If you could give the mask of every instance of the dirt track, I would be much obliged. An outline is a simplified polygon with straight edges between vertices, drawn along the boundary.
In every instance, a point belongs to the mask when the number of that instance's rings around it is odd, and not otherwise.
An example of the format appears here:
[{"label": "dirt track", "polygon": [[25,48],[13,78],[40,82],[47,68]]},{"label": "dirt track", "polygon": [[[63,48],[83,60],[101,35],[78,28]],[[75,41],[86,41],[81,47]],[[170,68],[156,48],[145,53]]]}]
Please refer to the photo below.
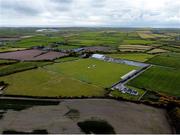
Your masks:
[{"label": "dirt track", "polygon": [[[107,99],[73,99],[71,100],[65,100],[61,102],[59,106],[37,106],[27,109],[20,111],[15,111],[9,110],[3,115],[3,119],[0,120],[0,132],[7,130],[14,130],[19,131],[30,132],[36,129],[46,129],[50,133],[82,133],[80,129],[77,125],[77,122],[82,121],[89,119],[99,119],[107,121],[111,125],[113,126],[116,133],[171,133],[171,128],[166,117],[166,111],[148,106],[140,104],[136,104],[127,102],[118,101]],[[78,111],[78,114],[73,114],[73,117],[66,116],[70,109],[74,109]]]}]

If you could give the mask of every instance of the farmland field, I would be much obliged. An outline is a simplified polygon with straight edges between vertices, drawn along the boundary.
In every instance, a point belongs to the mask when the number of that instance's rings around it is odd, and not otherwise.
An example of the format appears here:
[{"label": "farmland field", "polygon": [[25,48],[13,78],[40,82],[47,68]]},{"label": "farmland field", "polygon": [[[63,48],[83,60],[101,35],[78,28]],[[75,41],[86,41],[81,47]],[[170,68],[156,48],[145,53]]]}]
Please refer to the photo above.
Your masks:
[{"label": "farmland field", "polygon": [[130,60],[144,62],[153,57],[155,56],[153,55],[142,53],[126,53],[124,54],[107,54],[107,56],[109,56],[113,58],[117,58]]},{"label": "farmland field", "polygon": [[71,45],[61,45],[57,47],[54,47],[54,49],[67,50],[76,49],[80,47],[81,46],[73,45],[75,46]]},{"label": "farmland field", "polygon": [[114,83],[118,82],[123,75],[129,72],[134,69],[138,69],[137,67],[125,65],[123,64],[110,63],[94,59],[80,59],[80,60],[69,62],[53,64],[54,65],[46,66],[45,68],[51,71],[57,72],[63,74],[70,76],[85,82],[94,84],[100,86],[105,87],[109,87]]},{"label": "farmland field", "polygon": [[114,46],[114,47],[118,45],[123,39],[126,35],[125,33],[115,31],[113,32],[105,32],[101,31],[103,32],[81,32],[80,34],[71,36],[68,38],[68,42],[73,45],[84,46],[100,46],[98,45],[107,46]]},{"label": "farmland field", "polygon": [[[65,21],[70,19],[66,16],[64,20],[54,12],[55,18],[62,22],[53,28],[39,27],[23,28],[0,28],[0,134],[11,133],[23,133],[27,134],[32,133],[66,133],[87,133],[86,130],[91,128],[99,130],[105,131],[107,124],[111,129],[111,133],[130,133],[134,134],[147,133],[151,134],[158,133],[179,133],[179,114],[174,110],[179,110],[180,84],[180,29],[173,28],[139,28],[85,27],[95,21],[101,25],[99,18],[93,16],[87,12],[89,16],[82,27],[57,27],[67,23]],[[41,6],[37,13],[40,13],[38,23],[45,22],[57,23],[50,16],[51,9],[61,8],[57,2],[46,6],[49,10],[48,14],[41,14]],[[113,26],[117,25],[121,25],[117,19],[121,14],[113,16],[107,8],[109,14],[115,21]],[[78,23],[83,17],[76,19],[76,13],[71,15],[75,21],[72,25]],[[104,15],[103,21],[104,25],[107,17]],[[20,12],[31,12],[31,10],[25,11],[24,8]],[[99,3],[95,3],[94,7],[99,7]],[[52,20],[41,19],[43,16]],[[9,5],[13,11],[18,10]],[[94,131],[88,131],[88,133],[96,134]],[[17,9],[24,4],[17,5]],[[146,18],[143,13],[140,17]],[[25,22],[29,22],[28,17]],[[147,26],[150,24],[146,20]],[[117,11],[112,10],[113,14]],[[66,5],[66,1],[62,6]],[[104,121],[105,125],[101,125]],[[165,23],[164,25],[170,26]],[[35,11],[33,7],[32,11]]]},{"label": "farmland field", "polygon": [[75,57],[64,57],[66,58],[62,58],[54,60],[54,62],[59,63],[59,62],[63,62],[72,61],[80,59],[81,58]]},{"label": "farmland field", "polygon": [[149,69],[136,78],[132,80],[128,83],[128,85],[142,89],[140,88],[143,88],[149,90],[157,91],[158,92],[163,93],[174,96],[180,96],[180,84],[179,86],[180,78],[180,70],[168,68],[159,67],[155,66],[154,66]]},{"label": "farmland field", "polygon": [[141,45],[121,45],[118,47],[120,51],[125,52],[144,52],[153,48],[151,46]]},{"label": "farmland field", "polygon": [[144,134],[163,133],[173,133],[167,117],[167,113],[165,110],[141,104],[137,104],[128,102],[118,101],[110,99],[71,99],[69,100],[64,100],[58,105],[44,106],[35,106],[19,111],[8,110],[3,116],[3,118],[0,122],[0,133],[3,133],[3,131],[8,130],[21,131],[27,133],[27,131],[31,132],[35,129],[42,129],[42,128],[47,130],[49,134],[86,134],[78,127],[77,122],[81,122],[87,120],[91,120],[98,121],[103,120],[110,124],[114,128],[115,133],[120,134],[130,134],[140,133]]},{"label": "farmland field", "polygon": [[10,52],[0,53],[0,59],[14,59],[23,60],[32,58],[43,53],[44,51],[33,49],[32,50],[28,50],[16,51]]},{"label": "farmland field", "polygon": [[167,67],[180,68],[180,54],[176,53],[166,53],[168,54],[164,54],[158,55],[148,60],[147,63],[154,64]]},{"label": "farmland field", "polygon": [[164,38],[169,37],[167,35],[159,34],[154,34],[150,31],[138,31],[139,36],[144,39],[151,39],[160,38]]},{"label": "farmland field", "polygon": [[7,95],[13,95],[36,96],[55,97],[60,97],[89,96],[103,96],[105,92],[103,88],[93,85],[82,82],[73,78],[70,78],[66,76],[62,75],[60,75],[56,73],[42,69],[35,69],[33,70],[25,71],[23,72],[10,75],[2,77],[0,77],[0,81],[4,81],[4,82],[9,84],[7,88],[4,90],[4,94]]},{"label": "farmland field", "polygon": [[0,76],[2,76],[18,72],[27,70],[39,67],[40,66],[46,65],[51,63],[49,62],[19,62],[14,64],[8,65],[7,65],[0,67]]},{"label": "farmland field", "polygon": [[18,51],[10,52],[0,53],[0,59],[11,59],[16,60],[27,61],[42,60],[51,60],[62,57],[67,56],[67,54],[65,53],[52,51],[48,51],[48,52],[36,49],[28,49],[30,50],[26,50]]},{"label": "farmland field", "polygon": [[31,48],[29,47],[40,46],[47,46],[52,43],[54,42],[58,42],[62,41],[63,43],[64,39],[61,37],[52,37],[44,36],[36,35],[29,38],[26,38],[16,42],[14,45],[14,46],[18,47]]},{"label": "farmland field", "polygon": [[135,39],[131,40],[125,40],[124,39],[123,44],[127,44],[128,45],[129,44],[136,45],[140,44],[138,45],[151,45],[156,42],[149,40],[136,40],[138,39],[134,40]]},{"label": "farmland field", "polygon": [[5,47],[0,47],[0,52],[9,52],[14,51],[23,50],[27,48],[17,48]]},{"label": "farmland field", "polygon": [[0,60],[0,65],[4,65],[11,64],[15,63],[17,61],[11,60]]},{"label": "farmland field", "polygon": [[147,53],[152,54],[163,53],[170,52],[167,50],[159,48],[154,48],[156,49],[153,49],[147,52]]},{"label": "farmland field", "polygon": [[175,46],[162,46],[161,48],[169,51],[174,52],[180,53],[180,48],[179,48]]}]

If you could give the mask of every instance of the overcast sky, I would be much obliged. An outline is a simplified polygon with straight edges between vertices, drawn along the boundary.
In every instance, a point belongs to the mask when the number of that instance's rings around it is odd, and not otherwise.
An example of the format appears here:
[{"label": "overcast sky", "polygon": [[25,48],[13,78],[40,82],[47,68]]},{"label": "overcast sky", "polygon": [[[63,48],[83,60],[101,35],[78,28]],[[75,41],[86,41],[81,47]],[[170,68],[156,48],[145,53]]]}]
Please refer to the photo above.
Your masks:
[{"label": "overcast sky", "polygon": [[180,28],[180,0],[0,0],[0,26],[101,26],[124,27],[176,27]]}]

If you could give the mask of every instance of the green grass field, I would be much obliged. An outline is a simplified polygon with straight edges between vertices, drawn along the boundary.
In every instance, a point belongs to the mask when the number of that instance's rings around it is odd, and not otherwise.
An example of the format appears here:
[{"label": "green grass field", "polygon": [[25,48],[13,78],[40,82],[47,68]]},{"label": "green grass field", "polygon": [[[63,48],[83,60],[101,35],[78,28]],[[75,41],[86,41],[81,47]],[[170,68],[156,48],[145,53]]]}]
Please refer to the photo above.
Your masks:
[{"label": "green grass field", "polygon": [[123,44],[127,44],[127,45],[131,44],[138,45],[151,45],[155,43],[154,41],[149,40],[145,40],[139,39],[141,40],[137,39],[132,39],[134,40],[125,40],[124,39]]},{"label": "green grass field", "polygon": [[0,76],[2,76],[18,72],[31,69],[41,66],[43,66],[51,63],[49,62],[19,62],[14,64],[8,65],[7,65],[0,67]]},{"label": "green grass field", "polygon": [[0,47],[0,52],[9,52],[14,51],[23,50],[27,48],[21,48],[7,47]]},{"label": "green grass field", "polygon": [[56,97],[62,96],[60,97],[88,96],[103,96],[105,92],[103,88],[93,85],[82,82],[73,78],[58,74],[54,72],[45,70],[43,69],[33,69],[35,70],[31,70],[13,74],[8,76],[0,77],[0,81],[4,81],[9,84],[7,88],[5,90],[5,95],[14,95],[35,96]]},{"label": "green grass field", "polygon": [[16,63],[18,61],[12,60],[0,60],[0,65],[6,65]]},{"label": "green grass field", "polygon": [[161,48],[169,51],[174,52],[180,53],[180,48],[179,48],[176,46],[162,46]]},{"label": "green grass field", "polygon": [[[55,48],[58,49],[74,49],[79,47],[88,46],[96,46],[100,45],[107,46],[116,46],[123,41],[124,37],[126,37],[126,33],[120,32],[109,32],[95,31],[97,32],[83,31],[85,32],[80,32],[77,34],[69,34],[69,36],[65,35],[58,36],[58,35],[49,36],[41,35],[36,35],[32,37],[23,39],[13,44],[14,46],[19,47],[23,47],[27,48],[35,46],[47,46],[53,43],[58,42],[65,42],[69,45],[65,45],[61,46]],[[9,45],[11,45],[10,43]]]},{"label": "green grass field", "polygon": [[170,51],[167,50],[159,48],[154,48],[156,49],[153,49],[147,52],[149,54],[153,54],[166,53]]},{"label": "green grass field", "polygon": [[63,62],[73,61],[76,60],[81,59],[77,57],[64,57],[66,58],[61,58],[54,60],[56,63]]},{"label": "green grass field", "polygon": [[137,67],[125,65],[123,64],[110,63],[94,59],[81,59],[79,60],[62,63],[59,63],[47,66],[45,68],[51,71],[52,71],[66,75],[73,77],[77,79],[85,82],[94,84],[106,88],[104,87],[109,87],[114,83],[118,82],[123,75],[129,72],[134,69],[137,69]]},{"label": "green grass field", "polygon": [[68,38],[68,42],[73,45],[88,46],[95,46],[93,45],[97,46],[99,45],[112,46],[116,46],[123,41],[123,38],[126,37],[126,33],[116,31],[112,32],[108,31],[104,32],[105,31],[92,32],[88,31],[86,32],[82,32],[76,35],[72,36]]},{"label": "green grass field", "polygon": [[65,50],[70,50],[80,48],[80,46],[77,46],[73,45],[75,46],[69,45],[61,45],[57,47],[54,47],[54,49]]},{"label": "green grass field", "polygon": [[35,36],[28,38],[26,38],[16,42],[15,45],[17,47],[29,48],[35,46],[47,46],[52,43],[57,42],[63,42],[64,40],[64,38],[62,37],[54,37],[56,36],[52,37],[45,36],[43,35],[44,36],[36,35]]},{"label": "green grass field", "polygon": [[126,53],[124,54],[106,54],[109,56],[113,58],[117,58],[130,60],[144,62],[153,57],[155,56],[153,55],[142,53]]},{"label": "green grass field", "polygon": [[[119,58],[143,62],[158,65],[157,67],[152,67],[141,75],[129,82],[129,85],[140,89],[144,88],[172,95],[179,96],[179,87],[178,82],[180,82],[179,76],[180,64],[180,54],[170,52],[180,52],[179,41],[176,39],[179,34],[179,30],[141,29],[139,30],[132,29],[90,28],[65,28],[61,28],[59,32],[51,33],[43,32],[39,34],[35,31],[38,28],[28,28],[19,29],[8,28],[7,30],[1,29],[0,35],[13,36],[11,37],[30,36],[25,38],[21,38],[17,41],[8,41],[2,44],[0,48],[0,52],[13,51],[38,46],[44,46],[49,48],[66,50],[90,46],[107,46],[114,50],[119,51],[124,54],[107,54],[114,58]],[[81,95],[90,96],[94,95],[96,96],[100,96],[104,95],[104,89],[119,81],[123,75],[138,67],[136,67],[113,63],[109,63],[93,59],[83,59],[76,57],[68,57],[66,58],[56,59],[52,65],[44,66],[49,63],[31,62],[25,62],[15,63],[4,60],[0,60],[0,79],[5,79],[9,85],[6,91],[7,93],[24,95],[43,96],[83,96]],[[119,93],[115,91],[113,95],[137,100],[137,97],[131,97],[131,95]],[[164,50],[170,51],[165,54],[152,55],[154,53],[165,53]],[[31,70],[31,69],[43,66],[44,69]],[[151,52],[152,54],[146,54]]]},{"label": "green grass field", "polygon": [[[73,97],[78,96],[76,97],[85,96],[103,96],[107,92],[103,89],[106,87],[110,87],[113,83],[115,83],[120,80],[120,77],[132,70],[138,67],[129,66],[121,64],[110,63],[94,59],[79,59],[72,57],[67,58],[59,59],[58,63],[51,65],[46,66],[42,68],[34,69],[8,75],[0,77],[0,81],[4,81],[5,83],[9,84],[5,91],[5,95],[11,95],[34,96],[57,97]],[[36,66],[40,66],[41,63],[31,63],[27,62],[25,63],[21,63],[13,64],[13,66],[5,67],[0,70],[4,71],[0,73],[9,72],[15,71],[13,69],[19,70],[36,65]]]},{"label": "green grass field", "polygon": [[180,96],[180,84],[179,86],[180,78],[180,70],[168,68],[159,67],[155,66],[154,66],[149,69],[136,78],[132,80],[128,83],[128,85],[142,89],[143,88],[150,90],[167,94],[175,96]]},{"label": "green grass field", "polygon": [[154,64],[162,66],[169,67],[178,68],[179,70],[180,66],[180,54],[176,53],[168,53],[166,54],[158,55],[148,60],[147,63]]}]

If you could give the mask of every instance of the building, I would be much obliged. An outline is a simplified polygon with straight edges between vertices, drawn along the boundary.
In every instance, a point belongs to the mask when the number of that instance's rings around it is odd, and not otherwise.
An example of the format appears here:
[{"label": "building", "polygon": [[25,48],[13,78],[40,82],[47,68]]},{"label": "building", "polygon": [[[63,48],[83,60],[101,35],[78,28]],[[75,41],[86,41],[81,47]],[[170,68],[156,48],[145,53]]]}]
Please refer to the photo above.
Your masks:
[{"label": "building", "polygon": [[76,48],[78,49],[73,49],[73,51],[77,53],[78,52],[84,51],[84,48]]},{"label": "building", "polygon": [[137,71],[138,70],[133,70],[131,71],[120,78],[124,80],[130,77],[136,73]]},{"label": "building", "polygon": [[104,55],[100,54],[94,54],[90,57],[98,59],[103,60],[106,58]]}]

